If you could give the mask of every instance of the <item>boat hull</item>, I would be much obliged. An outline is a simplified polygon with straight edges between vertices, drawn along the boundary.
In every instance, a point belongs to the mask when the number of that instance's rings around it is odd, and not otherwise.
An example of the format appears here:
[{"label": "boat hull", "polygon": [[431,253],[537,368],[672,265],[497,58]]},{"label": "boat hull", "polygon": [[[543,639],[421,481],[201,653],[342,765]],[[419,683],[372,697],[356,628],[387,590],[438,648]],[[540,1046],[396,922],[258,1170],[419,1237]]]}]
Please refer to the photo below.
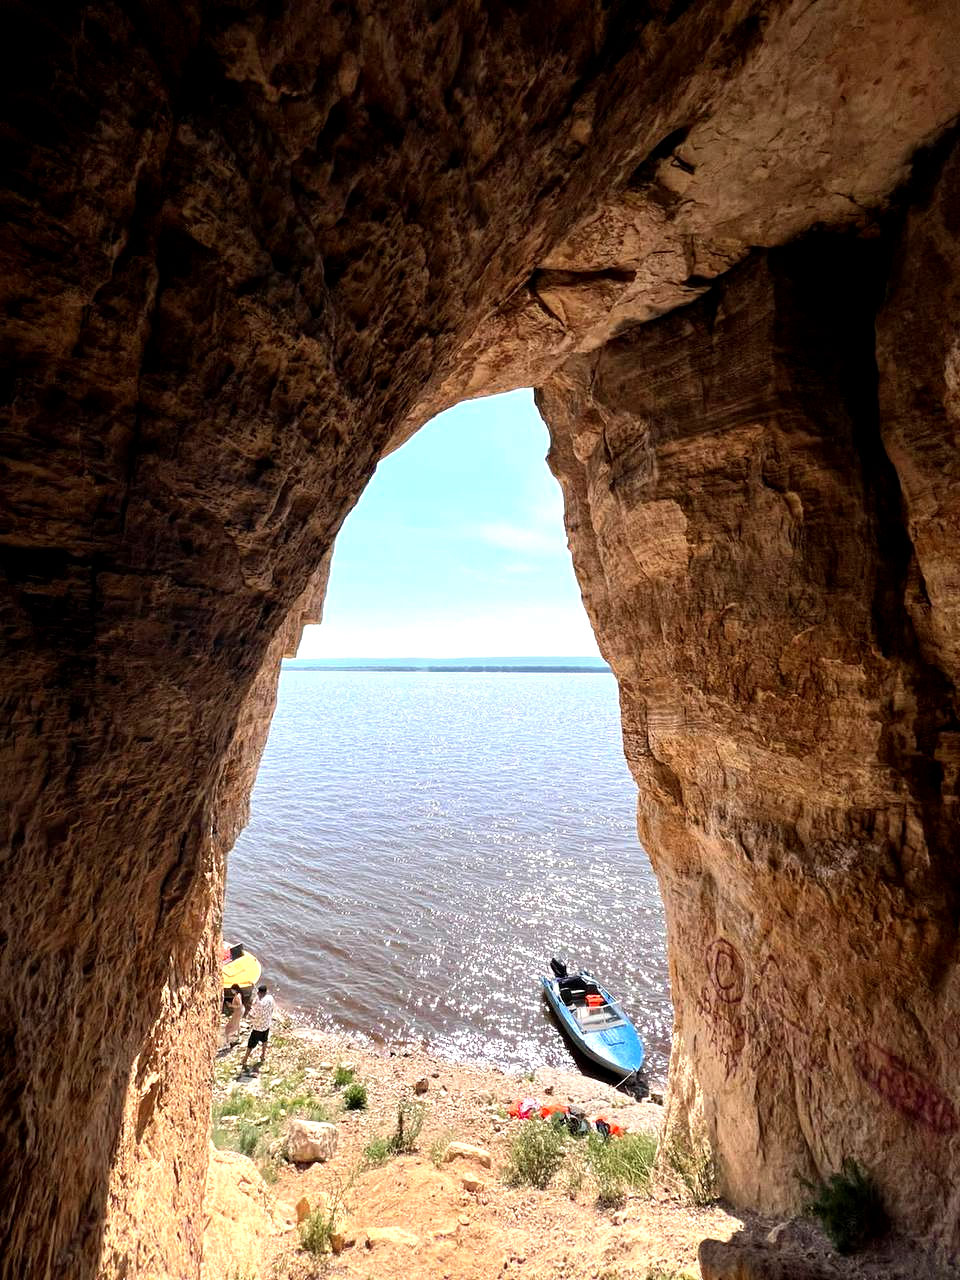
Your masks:
[{"label": "boat hull", "polygon": [[610,1072],[625,1078],[639,1072],[643,1065],[645,1053],[642,1040],[622,1008],[601,985],[597,986],[607,1005],[620,1018],[616,1026],[586,1032],[562,1000],[558,980],[544,976],[541,980],[544,995],[567,1038],[576,1049],[592,1062]]}]

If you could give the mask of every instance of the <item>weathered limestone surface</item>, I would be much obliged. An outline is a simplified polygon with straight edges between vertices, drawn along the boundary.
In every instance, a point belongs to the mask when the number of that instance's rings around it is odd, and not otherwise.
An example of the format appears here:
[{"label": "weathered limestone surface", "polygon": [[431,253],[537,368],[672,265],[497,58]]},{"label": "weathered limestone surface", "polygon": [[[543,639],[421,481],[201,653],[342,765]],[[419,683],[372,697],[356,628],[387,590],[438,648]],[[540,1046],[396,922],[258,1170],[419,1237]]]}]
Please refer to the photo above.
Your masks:
[{"label": "weathered limestone surface", "polygon": [[[563,484],[571,546],[588,609],[620,682],[626,755],[639,785],[639,831],[660,878],[667,910],[676,1019],[668,1123],[678,1141],[706,1137],[718,1155],[722,1188],[737,1202],[788,1211],[798,1202],[797,1176],[834,1170],[851,1154],[877,1174],[900,1220],[956,1249],[956,1151],[960,1125],[955,1036],[960,1023],[954,804],[956,740],[955,687],[933,644],[922,647],[913,618],[921,608],[931,633],[950,628],[922,588],[896,474],[882,444],[874,357],[876,317],[887,265],[884,243],[817,234],[784,249],[754,255],[719,281],[705,298],[568,363],[538,394],[553,435],[551,462]],[[916,397],[930,394],[934,355],[925,382],[910,382]],[[884,324],[901,311],[895,289],[885,306]],[[936,474],[949,503],[949,475]]]},{"label": "weathered limestone surface", "polygon": [[0,1277],[108,1277],[197,1275],[223,859],[241,823],[272,706],[278,659],[317,608],[333,538],[381,456],[446,403],[510,386],[542,383],[584,595],[623,689],[627,750],[641,786],[641,830],[666,887],[678,1008],[674,1118],[704,1112],[731,1192],[752,1203],[783,1199],[798,1150],[808,1165],[897,1143],[898,1206],[931,1230],[945,1224],[956,1099],[943,1075],[955,1014],[949,788],[955,757],[949,681],[956,655],[954,456],[946,434],[956,430],[956,202],[946,181],[918,190],[901,239],[886,229],[876,249],[775,248],[817,224],[869,239],[918,148],[938,140],[960,108],[960,15],[953,0],[732,0],[497,3],[103,3],[6,6],[0,290],[5,313],[0,527],[0,842],[5,892],[0,898]]},{"label": "weathered limestone surface", "polygon": [[238,1153],[210,1148],[205,1200],[203,1263],[199,1280],[221,1280],[225,1277],[257,1273],[271,1245],[271,1237],[289,1229],[294,1211],[277,1203],[252,1160]]}]

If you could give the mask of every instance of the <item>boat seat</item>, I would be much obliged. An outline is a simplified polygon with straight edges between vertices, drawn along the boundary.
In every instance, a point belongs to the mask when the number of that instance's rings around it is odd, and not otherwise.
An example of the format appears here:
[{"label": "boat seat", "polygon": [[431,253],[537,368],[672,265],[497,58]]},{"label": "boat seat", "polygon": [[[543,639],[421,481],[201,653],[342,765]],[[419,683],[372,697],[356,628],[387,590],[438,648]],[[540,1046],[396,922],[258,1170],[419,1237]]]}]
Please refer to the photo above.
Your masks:
[{"label": "boat seat", "polygon": [[564,1003],[569,1007],[576,1003],[583,1004],[587,994],[587,990],[582,984],[577,986],[561,987],[560,993]]}]

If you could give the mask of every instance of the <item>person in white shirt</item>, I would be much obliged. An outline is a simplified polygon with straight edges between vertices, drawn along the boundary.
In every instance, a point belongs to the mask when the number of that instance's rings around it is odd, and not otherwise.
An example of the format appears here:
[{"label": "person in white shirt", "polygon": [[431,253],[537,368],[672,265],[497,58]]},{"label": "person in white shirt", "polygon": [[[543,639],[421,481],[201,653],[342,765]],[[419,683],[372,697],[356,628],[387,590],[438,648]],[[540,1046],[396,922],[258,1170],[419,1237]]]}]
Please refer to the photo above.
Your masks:
[{"label": "person in white shirt", "polygon": [[250,1054],[257,1044],[261,1044],[261,1055],[257,1068],[264,1066],[270,1029],[275,1008],[275,1003],[265,984],[258,988],[258,998],[252,1005],[249,1012],[251,1031],[240,1069],[241,1073],[245,1072]]}]

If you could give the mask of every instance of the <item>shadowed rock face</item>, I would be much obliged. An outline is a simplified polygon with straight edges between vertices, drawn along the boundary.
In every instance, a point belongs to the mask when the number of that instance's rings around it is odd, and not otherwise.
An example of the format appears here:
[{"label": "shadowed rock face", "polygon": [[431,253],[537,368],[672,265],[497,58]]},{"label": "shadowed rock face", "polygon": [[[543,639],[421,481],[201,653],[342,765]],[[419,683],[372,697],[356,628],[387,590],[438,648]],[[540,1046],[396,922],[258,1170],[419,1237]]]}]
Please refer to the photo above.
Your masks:
[{"label": "shadowed rock face", "polygon": [[[197,1274],[223,860],[239,828],[272,708],[278,659],[318,609],[332,540],[380,458],[435,412],[465,395],[538,384],[585,601],[622,686],[626,751],[640,788],[640,830],[665,888],[678,1019],[671,1114],[678,1130],[698,1116],[715,1145],[725,1188],[743,1203],[786,1204],[793,1171],[893,1151],[888,1188],[916,1231],[946,1232],[959,1100],[945,1066],[957,1035],[953,680],[956,672],[957,178],[945,145],[909,184],[914,152],[940,139],[960,107],[960,15],[951,1],[625,3],[330,5],[303,0],[282,5],[9,6],[2,248],[4,325],[0,786],[2,1032],[0,1276],[140,1276]],[[814,225],[833,229],[781,250]]]}]

